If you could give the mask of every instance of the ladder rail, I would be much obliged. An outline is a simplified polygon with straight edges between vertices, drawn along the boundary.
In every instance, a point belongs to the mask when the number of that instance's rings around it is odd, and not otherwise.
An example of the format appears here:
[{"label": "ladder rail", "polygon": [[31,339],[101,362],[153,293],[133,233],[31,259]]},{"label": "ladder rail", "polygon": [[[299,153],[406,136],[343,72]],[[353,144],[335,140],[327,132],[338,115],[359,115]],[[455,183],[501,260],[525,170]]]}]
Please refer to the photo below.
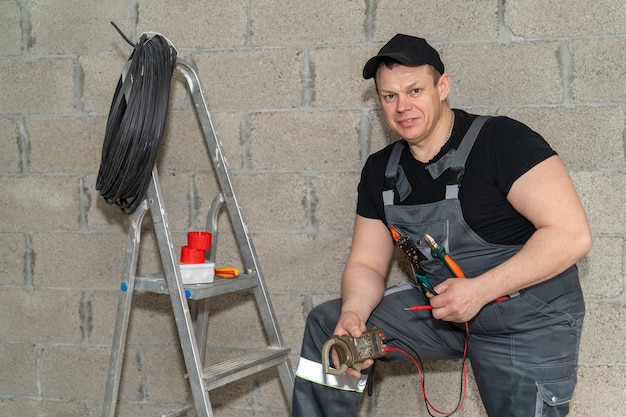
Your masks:
[{"label": "ladder rail", "polygon": [[181,347],[186,365],[192,393],[196,407],[196,411],[199,417],[212,417],[213,415],[208,396],[208,391],[204,389],[202,378],[202,359],[196,339],[192,318],[182,282],[182,275],[176,262],[177,256],[174,255],[174,246],[171,234],[163,197],[159,182],[156,164],[152,172],[152,180],[147,191],[147,198],[152,217],[162,263],[163,271],[165,275],[171,300],[176,326],[178,330]]},{"label": "ladder rail", "polygon": [[126,289],[120,292],[110,359],[102,416],[107,417],[114,417],[116,408],[127,336],[127,329],[130,317],[130,313],[135,281],[136,269],[138,261],[139,247],[141,236],[141,226],[148,209],[147,201],[144,200],[137,208],[130,219],[126,248],[126,254],[122,276],[122,285],[126,284]]}]

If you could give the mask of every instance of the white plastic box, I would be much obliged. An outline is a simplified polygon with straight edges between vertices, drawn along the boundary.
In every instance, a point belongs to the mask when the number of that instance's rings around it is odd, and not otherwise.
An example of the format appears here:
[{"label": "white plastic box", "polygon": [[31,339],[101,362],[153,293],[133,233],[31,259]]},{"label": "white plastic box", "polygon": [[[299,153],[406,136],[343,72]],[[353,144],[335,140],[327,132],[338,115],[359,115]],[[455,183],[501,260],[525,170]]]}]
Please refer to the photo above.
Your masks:
[{"label": "white plastic box", "polygon": [[199,264],[181,264],[179,265],[182,277],[183,284],[199,284],[210,283],[214,282],[214,278],[215,264],[211,262],[206,262]]}]

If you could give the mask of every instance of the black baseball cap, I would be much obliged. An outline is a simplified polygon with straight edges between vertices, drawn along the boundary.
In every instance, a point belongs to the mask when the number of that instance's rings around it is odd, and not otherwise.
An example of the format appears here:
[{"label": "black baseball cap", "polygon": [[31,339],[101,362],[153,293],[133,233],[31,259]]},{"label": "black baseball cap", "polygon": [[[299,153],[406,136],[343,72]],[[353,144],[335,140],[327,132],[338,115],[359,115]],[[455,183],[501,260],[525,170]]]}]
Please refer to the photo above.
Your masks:
[{"label": "black baseball cap", "polygon": [[443,74],[445,70],[444,66],[437,51],[427,43],[426,39],[403,34],[397,34],[386,44],[381,48],[377,55],[368,60],[363,70],[363,78],[369,79],[375,76],[379,62],[383,59],[391,59],[397,61],[402,64],[412,66],[418,66],[428,64],[433,66],[439,73]]}]

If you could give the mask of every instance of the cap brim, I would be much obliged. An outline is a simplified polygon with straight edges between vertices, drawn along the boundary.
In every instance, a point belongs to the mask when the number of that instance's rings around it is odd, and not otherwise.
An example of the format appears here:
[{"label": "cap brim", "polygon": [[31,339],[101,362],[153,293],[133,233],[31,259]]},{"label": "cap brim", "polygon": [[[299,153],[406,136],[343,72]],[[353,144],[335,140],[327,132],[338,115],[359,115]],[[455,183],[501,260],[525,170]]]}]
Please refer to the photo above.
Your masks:
[{"label": "cap brim", "polygon": [[427,63],[423,60],[419,60],[414,57],[410,57],[404,54],[398,53],[389,53],[385,54],[380,54],[368,60],[364,67],[363,72],[363,79],[369,79],[374,77],[376,73],[379,63],[383,59],[391,59],[397,61],[402,64],[412,66],[416,66],[423,65]]}]

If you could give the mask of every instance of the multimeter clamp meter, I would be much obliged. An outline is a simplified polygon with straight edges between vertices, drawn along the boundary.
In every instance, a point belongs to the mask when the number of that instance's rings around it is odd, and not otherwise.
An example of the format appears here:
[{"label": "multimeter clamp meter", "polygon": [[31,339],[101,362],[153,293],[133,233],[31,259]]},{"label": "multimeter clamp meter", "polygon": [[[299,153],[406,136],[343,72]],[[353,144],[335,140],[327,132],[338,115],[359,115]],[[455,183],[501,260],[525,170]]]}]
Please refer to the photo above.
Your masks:
[{"label": "multimeter clamp meter", "polygon": [[[323,347],[322,352],[322,358],[323,370],[325,374],[341,375],[345,373],[350,367],[360,371],[362,362],[368,359],[374,359],[382,357],[386,355],[384,340],[385,336],[383,330],[379,328],[374,328],[363,333],[360,338],[355,338],[349,335],[334,335],[330,337]],[[340,365],[337,369],[330,366],[330,351],[333,346],[338,356]]]}]

